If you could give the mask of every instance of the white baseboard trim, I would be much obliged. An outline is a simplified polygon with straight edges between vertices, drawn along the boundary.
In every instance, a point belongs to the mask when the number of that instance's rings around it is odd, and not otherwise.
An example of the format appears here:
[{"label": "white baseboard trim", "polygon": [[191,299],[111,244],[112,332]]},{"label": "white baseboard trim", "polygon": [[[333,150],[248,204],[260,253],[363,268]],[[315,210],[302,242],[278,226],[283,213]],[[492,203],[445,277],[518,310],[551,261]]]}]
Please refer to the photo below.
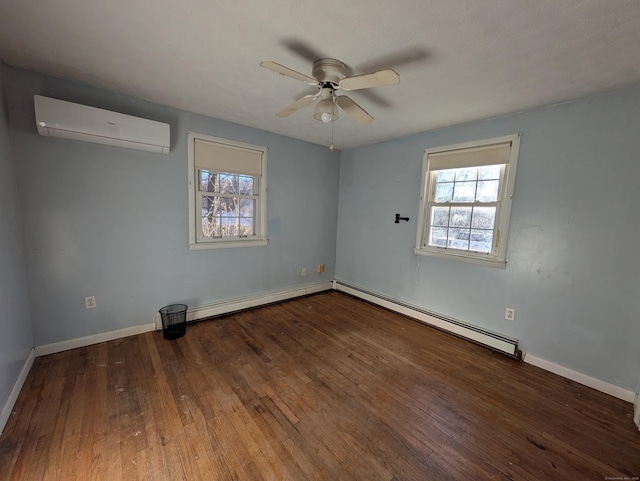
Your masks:
[{"label": "white baseboard trim", "polygon": [[32,366],[36,356],[35,352],[35,348],[32,348],[9,395],[5,404],[0,412],[0,435],[3,431],[13,410],[15,404]]},{"label": "white baseboard trim", "polygon": [[[189,322],[229,313],[291,299],[332,289],[332,281],[328,281],[267,293],[226,300],[199,306],[189,307],[187,311],[187,322]],[[162,323],[160,314],[156,311],[155,316],[155,323],[156,329],[162,329]]]},{"label": "white baseboard trim", "polygon": [[573,370],[538,357],[530,353],[524,354],[524,362],[525,362],[566,378],[622,400],[633,403],[636,395],[631,391],[614,385],[601,380]]},{"label": "white baseboard trim", "polygon": [[634,422],[640,431],[640,393],[636,393],[634,403]]},{"label": "white baseboard trim", "polygon": [[333,288],[392,311],[409,317],[418,321],[490,348],[518,359],[520,355],[517,340],[450,318],[426,311],[419,307],[410,305],[383,295],[345,284],[338,281],[333,281]]},{"label": "white baseboard trim", "polygon": [[157,326],[153,323],[149,323],[143,325],[135,326],[84,337],[38,346],[35,347],[35,353],[38,357],[77,348],[91,345],[103,342],[122,338],[155,330]]}]

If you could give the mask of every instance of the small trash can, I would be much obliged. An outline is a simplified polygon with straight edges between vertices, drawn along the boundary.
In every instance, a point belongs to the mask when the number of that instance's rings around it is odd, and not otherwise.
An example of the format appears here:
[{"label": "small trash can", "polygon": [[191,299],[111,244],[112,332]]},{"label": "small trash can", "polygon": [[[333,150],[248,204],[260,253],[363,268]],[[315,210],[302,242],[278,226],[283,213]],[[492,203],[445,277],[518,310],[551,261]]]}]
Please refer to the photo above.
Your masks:
[{"label": "small trash can", "polygon": [[159,310],[161,316],[163,328],[163,335],[165,339],[176,339],[183,336],[186,331],[186,313],[189,306],[182,304],[172,304],[164,307]]}]

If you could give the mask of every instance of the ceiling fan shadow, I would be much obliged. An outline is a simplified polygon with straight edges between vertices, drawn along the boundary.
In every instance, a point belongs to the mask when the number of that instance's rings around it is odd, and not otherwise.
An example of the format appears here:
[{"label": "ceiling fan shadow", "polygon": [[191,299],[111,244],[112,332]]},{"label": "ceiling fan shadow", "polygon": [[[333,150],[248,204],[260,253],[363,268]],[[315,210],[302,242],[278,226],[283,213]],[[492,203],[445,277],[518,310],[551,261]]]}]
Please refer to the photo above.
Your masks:
[{"label": "ceiling fan shadow", "polygon": [[360,91],[353,92],[357,94],[364,97],[370,102],[381,108],[387,109],[392,107],[393,103],[384,96],[377,93],[371,90],[360,90]]},{"label": "ceiling fan shadow", "polygon": [[291,39],[286,39],[281,42],[288,50],[302,58],[312,63],[320,58],[326,58],[327,56],[300,40],[289,38]]},{"label": "ceiling fan shadow", "polygon": [[426,48],[418,46],[411,46],[391,53],[385,54],[360,64],[356,67],[358,72],[363,72],[376,71],[385,68],[395,68],[399,67],[427,61],[432,55]]}]

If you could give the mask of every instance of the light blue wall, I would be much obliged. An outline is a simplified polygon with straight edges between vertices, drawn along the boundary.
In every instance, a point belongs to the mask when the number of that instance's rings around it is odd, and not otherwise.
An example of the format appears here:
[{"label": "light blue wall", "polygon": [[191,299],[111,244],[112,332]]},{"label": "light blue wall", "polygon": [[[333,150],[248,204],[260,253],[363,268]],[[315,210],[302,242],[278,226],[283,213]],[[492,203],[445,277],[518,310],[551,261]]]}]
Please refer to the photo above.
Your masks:
[{"label": "light blue wall", "polygon": [[5,66],[0,60],[0,410],[4,407],[7,399],[33,346],[33,339],[31,327],[21,221],[20,220],[16,167],[10,146],[10,137],[5,106],[4,84]]},{"label": "light blue wall", "polygon": [[[345,152],[339,157],[325,148],[10,67],[3,69],[11,122],[12,152],[1,146],[3,199],[0,216],[3,225],[20,226],[10,152],[18,166],[19,194],[34,339],[32,343],[25,283],[19,228],[1,230],[2,260],[12,265],[0,275],[3,296],[10,292],[12,318],[1,317],[16,337],[0,337],[18,351],[2,349],[0,390],[11,384],[30,347],[152,322],[155,311],[164,304],[180,301],[192,305],[294,287],[336,277],[340,280],[520,339],[524,351],[627,389],[637,390],[640,365],[640,288],[634,244],[640,233],[637,210],[640,198],[640,89],[633,90],[446,129]],[[414,255],[422,154],[426,148],[516,133],[523,132],[510,233],[506,270]],[[188,251],[186,137],[187,129],[269,147],[268,247]],[[33,94],[47,95],[171,123],[173,147],[169,156],[37,136],[33,111]],[[98,308],[85,311],[83,297],[95,294]],[[516,308],[516,322],[504,321],[504,307]],[[395,212],[412,217],[409,223],[393,224]],[[325,274],[315,274],[315,264],[326,263]],[[0,140],[6,145],[6,123],[0,126]],[[310,276],[300,278],[300,267],[307,267]]]},{"label": "light blue wall", "polygon": [[[153,322],[156,310],[169,303],[182,302],[192,306],[330,280],[334,277],[339,165],[339,157],[325,148],[246,127],[180,111],[144,101],[9,67],[7,73],[11,125],[19,164],[20,193],[35,344],[40,345]],[[188,250],[187,136],[187,130],[268,147],[268,246],[192,251]],[[169,156],[36,135],[33,94],[45,95],[170,123],[172,142]],[[96,309],[85,310],[84,296],[96,295]],[[317,275],[315,265],[325,262],[326,272]],[[301,267],[308,267],[308,277],[300,277]]]},{"label": "light blue wall", "polygon": [[[640,229],[640,88],[618,93],[426,133],[342,153],[340,181],[336,277],[345,282],[520,339],[523,350],[566,367],[633,391],[637,390],[640,361],[640,272],[637,251]],[[517,133],[522,135],[505,270],[414,255],[423,149]],[[516,308],[516,322],[504,321],[504,311],[507,306]],[[393,224],[396,211],[411,218],[409,223]]]}]

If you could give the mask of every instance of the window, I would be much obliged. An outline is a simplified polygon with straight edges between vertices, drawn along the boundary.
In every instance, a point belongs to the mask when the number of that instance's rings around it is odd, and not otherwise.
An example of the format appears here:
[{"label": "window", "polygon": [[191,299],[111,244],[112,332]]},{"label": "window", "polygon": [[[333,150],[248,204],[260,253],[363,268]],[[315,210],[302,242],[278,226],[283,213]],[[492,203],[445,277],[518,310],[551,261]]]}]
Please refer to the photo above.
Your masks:
[{"label": "window", "polygon": [[200,249],[257,245],[266,245],[266,148],[188,132],[190,249]]},{"label": "window", "polygon": [[520,134],[426,150],[424,156],[420,211],[415,254],[450,258],[497,267],[505,267],[507,236],[519,146]]}]

